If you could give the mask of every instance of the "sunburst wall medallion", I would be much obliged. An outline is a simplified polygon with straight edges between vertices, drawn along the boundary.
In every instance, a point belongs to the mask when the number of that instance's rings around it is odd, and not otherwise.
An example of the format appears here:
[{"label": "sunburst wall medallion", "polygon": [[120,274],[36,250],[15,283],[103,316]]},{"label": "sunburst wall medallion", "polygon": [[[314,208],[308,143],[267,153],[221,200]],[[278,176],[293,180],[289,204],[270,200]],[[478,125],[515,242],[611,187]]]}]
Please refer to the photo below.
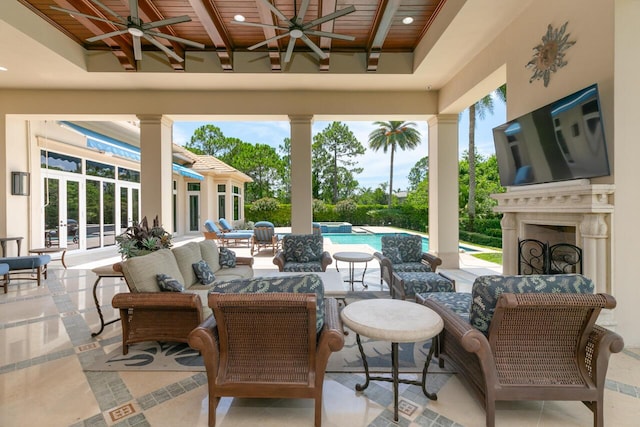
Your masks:
[{"label": "sunburst wall medallion", "polygon": [[543,79],[544,87],[548,86],[551,74],[568,64],[564,59],[567,49],[576,43],[576,41],[569,41],[569,33],[565,34],[568,21],[559,28],[554,29],[549,23],[546,34],[542,36],[542,43],[533,48],[534,52],[533,57],[526,65],[526,68],[533,68],[533,74],[528,82],[531,83],[535,80]]}]

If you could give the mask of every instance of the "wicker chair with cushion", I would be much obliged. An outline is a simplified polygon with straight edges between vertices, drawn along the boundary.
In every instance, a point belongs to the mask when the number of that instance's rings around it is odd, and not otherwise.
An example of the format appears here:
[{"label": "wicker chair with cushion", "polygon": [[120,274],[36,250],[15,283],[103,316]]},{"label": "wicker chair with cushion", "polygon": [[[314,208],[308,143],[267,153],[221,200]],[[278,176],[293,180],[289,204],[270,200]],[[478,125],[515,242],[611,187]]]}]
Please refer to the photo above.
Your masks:
[{"label": "wicker chair with cushion", "polygon": [[289,235],[285,235],[282,240],[282,249],[278,251],[272,262],[279,267],[279,271],[296,272],[322,272],[326,271],[327,266],[331,264],[332,260],[331,256],[328,252],[323,250],[323,236],[314,234],[293,234]]},{"label": "wicker chair with cushion", "polygon": [[201,351],[207,372],[209,396],[209,426],[214,427],[216,423],[216,409],[220,398],[225,396],[249,398],[313,398],[315,402],[315,427],[321,427],[322,395],[325,370],[330,354],[344,348],[344,336],[336,300],[332,298],[324,299],[321,279],[316,274],[279,278],[255,278],[251,280],[237,280],[221,284],[207,297],[214,314],[189,334],[189,345]]},{"label": "wicker chair with cushion", "polygon": [[279,249],[281,242],[281,236],[276,234],[274,224],[268,221],[259,221],[254,224],[251,251],[251,256],[257,251],[259,252],[261,248],[271,248],[274,254]]},{"label": "wicker chair with cushion", "polygon": [[374,256],[380,263],[380,285],[385,281],[389,287],[392,297],[403,299],[407,297],[413,299],[416,293],[431,291],[446,291],[445,286],[455,290],[455,282],[450,278],[436,271],[437,266],[442,265],[442,260],[434,255],[422,251],[422,236],[403,233],[383,235],[381,241],[381,252],[375,252]]},{"label": "wicker chair with cushion", "polygon": [[620,336],[595,324],[601,310],[615,308],[615,298],[606,294],[593,294],[594,284],[582,275],[561,275],[499,276],[482,276],[475,280],[471,293],[426,293],[417,296],[417,300],[438,313],[444,319],[444,328],[439,338],[438,355],[442,367],[445,360],[451,363],[486,409],[486,426],[495,426],[495,401],[534,400],[582,401],[593,413],[595,426],[603,426],[603,397],[609,358],[611,354],[621,351],[624,344]]}]

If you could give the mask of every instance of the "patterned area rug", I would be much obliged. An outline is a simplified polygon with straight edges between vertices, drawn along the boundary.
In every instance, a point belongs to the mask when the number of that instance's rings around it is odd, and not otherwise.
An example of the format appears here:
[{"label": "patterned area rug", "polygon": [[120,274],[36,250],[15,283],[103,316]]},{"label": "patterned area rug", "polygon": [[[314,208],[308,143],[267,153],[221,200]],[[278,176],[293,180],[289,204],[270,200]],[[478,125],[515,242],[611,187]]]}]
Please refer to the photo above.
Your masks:
[{"label": "patterned area rug", "polygon": [[[123,355],[121,346],[108,354],[97,358],[85,371],[119,371],[138,370],[161,371],[205,371],[202,358],[197,351],[190,348],[186,343],[176,343],[145,342],[130,345],[128,355]],[[362,360],[356,341],[356,334],[347,329],[344,348],[339,352],[332,354],[328,363],[327,372],[364,372]],[[424,342],[399,344],[399,366],[400,372],[409,373],[421,373],[431,345],[431,340]],[[370,372],[390,372],[391,366],[391,346],[390,342],[371,340],[362,336],[362,342]],[[388,292],[362,291],[364,292],[349,292],[346,298],[347,303],[366,298],[388,298]],[[429,371],[438,371],[437,363],[432,361]]]}]

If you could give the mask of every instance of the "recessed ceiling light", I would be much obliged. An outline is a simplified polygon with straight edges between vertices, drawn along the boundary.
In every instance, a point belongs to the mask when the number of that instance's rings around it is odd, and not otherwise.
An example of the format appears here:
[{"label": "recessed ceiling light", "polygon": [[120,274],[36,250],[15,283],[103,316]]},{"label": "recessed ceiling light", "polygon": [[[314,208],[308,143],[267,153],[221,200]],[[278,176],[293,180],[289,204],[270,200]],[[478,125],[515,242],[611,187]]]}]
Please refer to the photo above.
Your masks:
[{"label": "recessed ceiling light", "polygon": [[234,16],[234,20],[238,22],[243,22],[245,21],[245,17],[242,15],[238,14]]},{"label": "recessed ceiling light", "polygon": [[409,16],[404,18],[403,17],[402,22],[405,24],[410,24],[415,20],[411,17]]},{"label": "recessed ceiling light", "polygon": [[8,71],[8,69],[6,67],[0,66],[0,71]]}]

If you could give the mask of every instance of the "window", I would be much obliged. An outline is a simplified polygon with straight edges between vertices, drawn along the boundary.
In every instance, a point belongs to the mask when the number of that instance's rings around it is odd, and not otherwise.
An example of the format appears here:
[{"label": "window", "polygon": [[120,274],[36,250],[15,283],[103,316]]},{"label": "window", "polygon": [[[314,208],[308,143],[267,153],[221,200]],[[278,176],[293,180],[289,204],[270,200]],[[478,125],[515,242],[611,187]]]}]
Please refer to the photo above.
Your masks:
[{"label": "window", "polygon": [[140,173],[141,172],[125,168],[119,167],[118,168],[118,179],[124,181],[139,183],[140,181]]},{"label": "window", "polygon": [[200,191],[200,183],[187,183],[187,191]]},{"label": "window", "polygon": [[234,220],[238,220],[242,219],[240,210],[241,208],[241,192],[240,187],[236,186],[233,186],[233,201],[234,207],[233,205],[234,215]]},{"label": "window", "polygon": [[223,193],[226,192],[226,185],[224,184],[218,184],[217,189],[219,193]]},{"label": "window", "polygon": [[226,200],[225,196],[224,194],[220,194],[219,196],[218,194],[218,216],[221,218],[226,218],[225,204]]},{"label": "window", "polygon": [[82,162],[80,158],[65,155],[53,152],[48,152],[44,150],[41,150],[41,167],[49,169],[82,174]]},{"label": "window", "polygon": [[101,177],[106,178],[115,178],[115,166],[101,163],[89,160],[86,160],[86,174],[88,175]]}]

